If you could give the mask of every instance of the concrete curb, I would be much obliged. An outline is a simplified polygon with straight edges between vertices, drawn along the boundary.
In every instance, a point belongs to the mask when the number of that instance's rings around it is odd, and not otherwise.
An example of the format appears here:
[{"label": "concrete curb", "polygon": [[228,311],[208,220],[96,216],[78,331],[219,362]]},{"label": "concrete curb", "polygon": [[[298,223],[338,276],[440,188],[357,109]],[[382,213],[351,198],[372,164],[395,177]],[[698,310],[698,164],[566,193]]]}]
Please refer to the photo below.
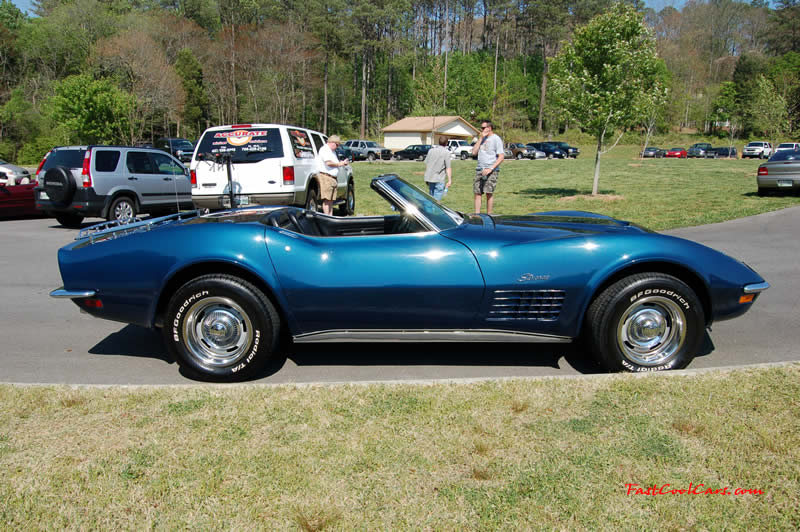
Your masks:
[{"label": "concrete curb", "polygon": [[712,373],[724,374],[748,370],[800,366],[800,361],[786,361],[748,365],[652,372],[575,375],[528,376],[518,377],[487,377],[434,379],[378,380],[347,382],[343,381],[296,383],[260,383],[256,382],[234,383],[196,383],[155,385],[139,384],[131,385],[107,384],[22,383],[0,383],[0,385],[24,388],[28,387],[37,388],[46,387],[76,389],[117,389],[134,390],[143,389],[147,390],[174,389],[197,389],[204,388],[211,389],[270,388],[313,388],[384,385],[393,386],[406,385],[427,386],[457,384],[455,385],[495,382],[569,380],[610,380],[628,378],[650,378],[658,376],[672,378],[690,377]]}]

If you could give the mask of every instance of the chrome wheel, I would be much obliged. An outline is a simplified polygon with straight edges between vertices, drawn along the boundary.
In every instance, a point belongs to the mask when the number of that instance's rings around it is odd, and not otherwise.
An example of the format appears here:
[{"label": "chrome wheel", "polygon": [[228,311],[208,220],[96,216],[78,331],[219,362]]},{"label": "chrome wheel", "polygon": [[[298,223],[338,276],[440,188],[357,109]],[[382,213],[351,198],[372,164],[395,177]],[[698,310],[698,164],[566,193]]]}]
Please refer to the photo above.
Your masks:
[{"label": "chrome wheel", "polygon": [[210,297],[195,303],[187,311],[186,318],[183,324],[183,336],[186,340],[187,351],[201,366],[213,368],[226,367],[236,364],[245,357],[253,342],[253,326],[249,317],[242,307],[231,299],[224,297]]},{"label": "chrome wheel", "polygon": [[649,296],[637,301],[621,315],[617,329],[617,343],[624,357],[636,364],[643,366],[656,366],[664,364],[680,350],[686,338],[686,317],[681,307],[672,300],[659,296]]}]

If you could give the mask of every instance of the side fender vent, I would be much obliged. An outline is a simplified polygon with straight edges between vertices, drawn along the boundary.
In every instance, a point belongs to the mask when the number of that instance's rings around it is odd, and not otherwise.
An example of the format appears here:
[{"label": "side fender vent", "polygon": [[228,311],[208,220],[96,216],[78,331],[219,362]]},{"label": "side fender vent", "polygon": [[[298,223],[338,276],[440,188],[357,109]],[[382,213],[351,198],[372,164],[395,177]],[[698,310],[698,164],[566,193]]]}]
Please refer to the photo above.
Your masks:
[{"label": "side fender vent", "polygon": [[533,320],[542,321],[553,321],[558,319],[565,297],[565,290],[498,290],[494,292],[487,321]]}]

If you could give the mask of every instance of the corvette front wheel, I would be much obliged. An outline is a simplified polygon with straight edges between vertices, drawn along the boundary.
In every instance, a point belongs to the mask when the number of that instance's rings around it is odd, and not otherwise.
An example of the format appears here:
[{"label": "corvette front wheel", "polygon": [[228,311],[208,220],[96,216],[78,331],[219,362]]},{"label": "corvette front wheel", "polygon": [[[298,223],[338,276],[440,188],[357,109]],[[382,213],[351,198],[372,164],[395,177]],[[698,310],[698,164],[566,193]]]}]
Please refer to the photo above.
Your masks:
[{"label": "corvette front wheel", "polygon": [[236,381],[250,378],[262,370],[276,350],[279,335],[280,319],[273,305],[260,289],[245,280],[229,275],[204,275],[185,284],[173,296],[168,305],[163,332],[166,344],[182,368],[193,376],[206,380],[225,381]]},{"label": "corvette front wheel", "polygon": [[587,334],[600,364],[610,371],[624,371],[637,372],[679,369],[688,365],[698,351],[704,335],[705,322],[703,309],[698,297],[690,287],[680,280],[669,275],[657,273],[643,273],[624,278],[605,289],[591,304],[587,313]]}]

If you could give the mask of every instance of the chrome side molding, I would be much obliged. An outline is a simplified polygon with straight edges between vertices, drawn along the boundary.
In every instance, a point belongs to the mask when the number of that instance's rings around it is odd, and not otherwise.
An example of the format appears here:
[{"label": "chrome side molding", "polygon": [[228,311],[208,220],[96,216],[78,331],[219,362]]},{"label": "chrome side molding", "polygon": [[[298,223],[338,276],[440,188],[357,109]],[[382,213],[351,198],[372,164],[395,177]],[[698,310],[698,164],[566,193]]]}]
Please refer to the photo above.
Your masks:
[{"label": "chrome side molding", "polygon": [[330,330],[301,334],[293,337],[294,342],[301,343],[369,342],[509,342],[532,343],[568,343],[573,341],[571,337],[511,331],[486,329],[477,329],[473,330]]}]

